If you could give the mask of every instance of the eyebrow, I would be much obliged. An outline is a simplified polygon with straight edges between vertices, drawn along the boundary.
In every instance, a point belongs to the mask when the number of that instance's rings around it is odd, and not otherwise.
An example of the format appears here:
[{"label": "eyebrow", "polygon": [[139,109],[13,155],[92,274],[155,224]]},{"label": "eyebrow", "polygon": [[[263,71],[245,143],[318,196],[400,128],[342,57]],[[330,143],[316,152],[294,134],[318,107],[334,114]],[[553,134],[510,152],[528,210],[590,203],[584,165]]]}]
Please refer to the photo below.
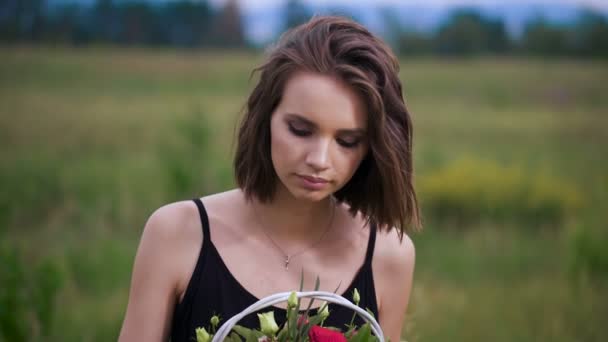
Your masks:
[{"label": "eyebrow", "polygon": [[[318,128],[318,125],[306,118],[298,114],[294,113],[286,113],[286,117],[289,118],[298,120],[303,122],[306,124],[315,128]],[[364,135],[366,134],[366,130],[362,128],[356,128],[354,129],[340,129],[339,128],[338,133],[343,134],[357,134]]]}]

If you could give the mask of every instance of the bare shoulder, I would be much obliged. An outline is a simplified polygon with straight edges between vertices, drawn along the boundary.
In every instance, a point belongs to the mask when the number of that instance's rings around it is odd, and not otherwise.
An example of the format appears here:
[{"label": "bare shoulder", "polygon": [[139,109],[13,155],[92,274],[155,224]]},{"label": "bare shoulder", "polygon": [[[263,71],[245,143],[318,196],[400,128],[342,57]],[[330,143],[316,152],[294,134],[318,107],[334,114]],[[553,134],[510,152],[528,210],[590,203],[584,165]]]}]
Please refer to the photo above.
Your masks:
[{"label": "bare shoulder", "polygon": [[412,287],[415,259],[415,250],[414,245],[410,237],[405,234],[401,240],[394,229],[389,232],[381,232],[377,234],[377,240],[373,263],[374,273],[374,277],[379,308],[379,316],[382,328],[390,339],[396,341],[400,339],[406,312]]},{"label": "bare shoulder", "polygon": [[181,201],[164,205],[153,212],[148,219],[144,228],[143,238],[148,237],[155,240],[158,239],[168,242],[172,242],[186,241],[201,233],[199,218],[196,206],[193,201]]},{"label": "bare shoulder", "polygon": [[410,237],[404,233],[402,239],[400,239],[397,231],[394,229],[389,232],[384,231],[378,232],[377,237],[376,247],[374,255],[374,262],[382,270],[388,272],[389,275],[395,272],[403,274],[408,272],[413,266],[415,262],[415,247]]},{"label": "bare shoulder", "polygon": [[134,263],[127,310],[119,338],[120,341],[148,340],[167,340],[169,332],[172,312],[179,295],[183,292],[196,261],[202,237],[201,229],[197,227],[197,209],[193,202],[184,201],[165,205],[154,211],[146,222]]},{"label": "bare shoulder", "polygon": [[246,205],[246,201],[244,195],[240,189],[234,189],[228,191],[217,193],[203,197],[202,200],[209,215],[216,216],[224,214],[224,215],[229,217],[234,215],[241,208]]},{"label": "bare shoulder", "polygon": [[[186,200],[167,204],[155,210],[149,218],[148,223],[154,226],[161,226],[164,234],[174,234],[190,230],[194,227],[196,231],[200,231],[200,217],[195,202],[190,200]],[[224,216],[231,217],[241,209],[246,203],[244,195],[240,189],[236,188],[231,190],[207,195],[201,198],[208,216]]]},{"label": "bare shoulder", "polygon": [[176,295],[182,293],[187,285],[188,280],[199,254],[203,237],[198,210],[193,201],[181,201],[164,205],[153,212],[146,222],[140,245],[143,256],[147,256],[153,260],[157,260],[155,267],[161,267],[165,265],[164,274],[174,281]]},{"label": "bare shoulder", "polygon": [[230,235],[231,231],[243,226],[242,222],[247,222],[247,219],[242,216],[248,203],[240,189],[231,190],[210,195],[202,198],[206,212],[210,222],[210,226],[214,228],[211,233],[215,242],[224,238],[226,234]]}]

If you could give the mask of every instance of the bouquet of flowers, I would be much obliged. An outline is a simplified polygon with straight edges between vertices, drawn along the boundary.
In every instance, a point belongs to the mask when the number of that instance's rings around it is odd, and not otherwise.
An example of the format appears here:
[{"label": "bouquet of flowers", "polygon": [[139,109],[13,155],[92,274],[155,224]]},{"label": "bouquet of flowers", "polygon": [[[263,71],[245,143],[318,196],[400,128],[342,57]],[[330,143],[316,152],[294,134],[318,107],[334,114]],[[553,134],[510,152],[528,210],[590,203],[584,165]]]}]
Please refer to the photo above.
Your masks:
[{"label": "bouquet of flowers", "polygon": [[[318,291],[318,279],[314,291],[306,292],[285,292],[272,295],[262,299],[228,320],[217,330],[220,320],[216,315],[211,318],[209,331],[203,327],[196,328],[197,342],[220,342],[224,341],[233,342],[384,342],[384,338],[380,327],[370,311],[361,309],[358,305],[360,300],[360,296],[357,290],[354,290],[352,303],[344,297],[330,292]],[[249,329],[237,324],[239,320],[249,314],[269,306],[287,301],[287,318],[282,327],[278,326],[274,318],[274,311],[269,311],[258,315],[260,324],[259,329]],[[329,317],[328,302],[346,306],[354,311],[350,324],[346,325],[345,332],[336,327],[324,327],[324,321]],[[367,323],[358,327],[353,324],[356,315],[360,315]],[[307,308],[301,313],[301,298],[312,298]],[[315,310],[310,310],[315,299],[321,299],[323,303]]]}]

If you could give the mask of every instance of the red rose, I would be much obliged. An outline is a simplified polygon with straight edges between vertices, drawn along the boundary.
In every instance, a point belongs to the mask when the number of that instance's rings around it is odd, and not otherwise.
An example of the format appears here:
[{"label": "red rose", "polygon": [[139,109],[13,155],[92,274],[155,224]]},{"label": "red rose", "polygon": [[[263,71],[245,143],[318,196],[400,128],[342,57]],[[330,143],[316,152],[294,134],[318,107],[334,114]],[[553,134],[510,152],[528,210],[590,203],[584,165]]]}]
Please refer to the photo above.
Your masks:
[{"label": "red rose", "polygon": [[341,332],[336,331],[318,326],[315,325],[310,329],[308,334],[310,342],[345,342],[347,341]]}]

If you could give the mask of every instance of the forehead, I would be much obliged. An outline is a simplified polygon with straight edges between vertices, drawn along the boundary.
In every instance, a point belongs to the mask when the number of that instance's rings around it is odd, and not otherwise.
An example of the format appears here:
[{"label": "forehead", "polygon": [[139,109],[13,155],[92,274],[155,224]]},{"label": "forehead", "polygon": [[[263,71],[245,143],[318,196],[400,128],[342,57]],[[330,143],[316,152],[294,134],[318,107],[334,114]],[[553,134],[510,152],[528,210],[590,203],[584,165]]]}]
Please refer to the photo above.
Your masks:
[{"label": "forehead", "polygon": [[306,118],[321,127],[340,129],[366,129],[367,115],[363,99],[350,85],[334,77],[310,72],[297,72],[288,79],[283,92],[281,100],[277,108],[277,112],[283,114],[297,114]]}]

